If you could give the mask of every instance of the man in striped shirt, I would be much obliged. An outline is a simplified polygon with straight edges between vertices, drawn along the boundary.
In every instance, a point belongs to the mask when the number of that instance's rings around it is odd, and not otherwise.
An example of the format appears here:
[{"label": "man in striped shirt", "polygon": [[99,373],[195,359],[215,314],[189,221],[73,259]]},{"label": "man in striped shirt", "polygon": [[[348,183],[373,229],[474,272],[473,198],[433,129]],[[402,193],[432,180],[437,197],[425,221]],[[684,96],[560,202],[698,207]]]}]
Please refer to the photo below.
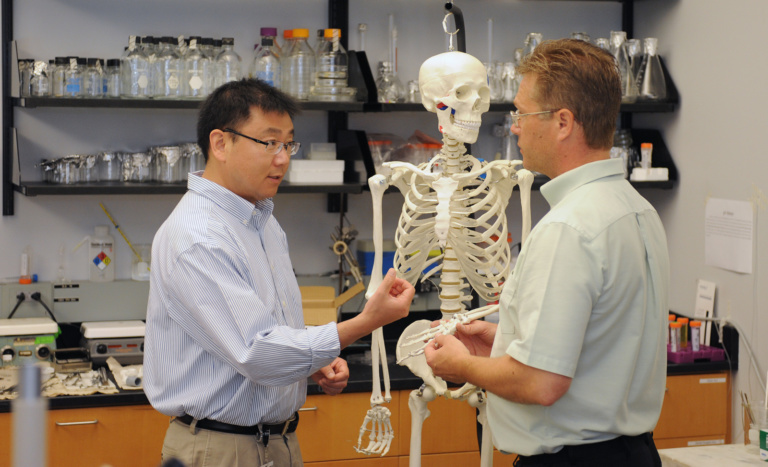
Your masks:
[{"label": "man in striped shirt", "polygon": [[308,328],[304,326],[299,288],[291,265],[286,236],[273,215],[273,197],[300,143],[294,141],[293,117],[299,109],[290,97],[259,80],[243,80],[222,85],[203,102],[198,119],[198,142],[207,160],[204,172],[189,175],[188,191],[154,237],[144,361],[145,393],[155,409],[174,418],[167,432],[162,453],[164,459],[177,458],[189,466],[288,466],[303,465],[295,433],[298,409],[305,401],[308,376],[328,394],[337,395],[347,384],[349,373],[346,362],[338,357],[341,349],[383,325],[406,316],[415,289],[391,271],[360,314],[350,320]]}]

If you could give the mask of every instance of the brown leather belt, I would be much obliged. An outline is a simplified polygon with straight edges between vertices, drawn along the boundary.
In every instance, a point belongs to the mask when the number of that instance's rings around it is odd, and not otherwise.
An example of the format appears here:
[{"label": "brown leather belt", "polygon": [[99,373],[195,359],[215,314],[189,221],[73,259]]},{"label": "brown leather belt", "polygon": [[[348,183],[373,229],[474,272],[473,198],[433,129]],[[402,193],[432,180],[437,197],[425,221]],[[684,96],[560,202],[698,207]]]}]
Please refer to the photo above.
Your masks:
[{"label": "brown leather belt", "polygon": [[[203,429],[234,434],[253,435],[262,438],[266,446],[266,441],[271,434],[278,434],[283,435],[294,432],[297,427],[299,419],[298,411],[288,420],[278,424],[262,424],[260,429],[258,425],[248,426],[235,425],[209,419],[201,419],[197,420],[196,427]],[[175,419],[187,425],[191,425],[195,419],[193,416],[186,414]]]}]

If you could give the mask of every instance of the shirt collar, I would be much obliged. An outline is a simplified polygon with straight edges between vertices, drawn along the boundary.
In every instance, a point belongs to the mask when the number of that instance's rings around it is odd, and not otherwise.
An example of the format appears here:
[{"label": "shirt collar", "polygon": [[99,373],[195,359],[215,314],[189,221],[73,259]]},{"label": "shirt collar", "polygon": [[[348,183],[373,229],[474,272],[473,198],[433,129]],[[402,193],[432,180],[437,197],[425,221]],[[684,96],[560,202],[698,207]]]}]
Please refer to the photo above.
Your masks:
[{"label": "shirt collar", "polygon": [[262,228],[272,214],[274,206],[272,198],[257,201],[255,205],[222,186],[205,178],[201,177],[203,171],[190,173],[188,179],[188,189],[196,193],[209,199],[219,206],[234,217],[245,226],[252,222],[256,228]]},{"label": "shirt collar", "polygon": [[551,209],[556,205],[572,191],[584,185],[595,181],[602,178],[613,177],[617,177],[624,178],[623,161],[620,157],[588,163],[564,173],[556,177],[543,185],[539,190],[549,204]]}]

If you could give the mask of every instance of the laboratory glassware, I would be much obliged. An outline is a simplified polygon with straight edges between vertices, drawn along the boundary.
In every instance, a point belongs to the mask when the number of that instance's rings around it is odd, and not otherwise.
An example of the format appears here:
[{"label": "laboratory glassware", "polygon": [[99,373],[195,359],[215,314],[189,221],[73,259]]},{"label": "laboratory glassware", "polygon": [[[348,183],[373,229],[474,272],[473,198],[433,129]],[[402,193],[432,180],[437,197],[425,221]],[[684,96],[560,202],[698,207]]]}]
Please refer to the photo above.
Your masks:
[{"label": "laboratory glassware", "polygon": [[32,68],[32,72],[30,80],[30,92],[32,96],[39,97],[49,96],[50,90],[50,82],[48,74],[48,64],[43,61],[34,61]]},{"label": "laboratory glassware", "polygon": [[115,98],[119,98],[121,94],[121,82],[120,59],[107,59],[105,75],[106,82],[104,94],[106,97]]},{"label": "laboratory glassware", "polygon": [[83,96],[83,92],[84,82],[83,77],[87,59],[78,57],[68,57],[68,64],[65,70],[65,90],[64,97],[75,98],[79,98]]},{"label": "laboratory glassware", "polygon": [[666,86],[666,82],[657,49],[658,42],[657,38],[646,38],[644,41],[644,51],[643,62],[641,68],[641,81],[639,95],[640,100],[662,100],[667,97]]},{"label": "laboratory glassware", "polygon": [[189,45],[188,50],[183,60],[183,85],[182,90],[185,97],[194,99],[203,98],[209,94],[212,81],[212,63],[210,59],[202,50],[202,38],[198,36],[192,36],[189,40]]},{"label": "laboratory glassware", "polygon": [[631,66],[632,74],[635,79],[635,83],[639,88],[640,84],[639,75],[643,57],[643,43],[638,39],[628,39],[626,43],[627,45],[627,50]]},{"label": "laboratory glassware", "polygon": [[20,77],[20,97],[29,97],[31,94],[31,80],[35,59],[18,59],[18,65]]},{"label": "laboratory glassware", "polygon": [[266,82],[275,88],[280,88],[282,84],[281,66],[280,57],[276,49],[274,42],[274,36],[262,36],[260,49],[255,58],[252,66],[251,75],[254,77]]},{"label": "laboratory glassware", "polygon": [[581,40],[586,42],[590,42],[591,38],[588,33],[579,31],[574,31],[576,32],[572,32],[571,37],[573,39]]},{"label": "laboratory glassware", "polygon": [[286,76],[288,83],[288,88],[282,90],[299,100],[308,100],[312,83],[312,79],[315,69],[315,53],[307,42],[309,35],[308,29],[300,28],[293,30],[292,37],[292,46],[286,60],[287,66],[282,66],[282,73]]},{"label": "laboratory glassware", "polygon": [[177,99],[183,97],[182,88],[182,63],[174,45],[174,38],[169,36],[165,36],[160,39],[160,46],[154,68],[154,74],[155,80],[154,85],[155,97],[163,99]]},{"label": "laboratory glassware", "polygon": [[512,102],[517,92],[517,76],[514,62],[505,62],[503,65],[502,77],[501,77],[503,93],[502,100],[505,102]]},{"label": "laboratory glassware", "polygon": [[317,101],[349,101],[354,100],[356,89],[347,86],[348,82],[348,56],[340,41],[341,37],[341,29],[324,29],[324,41],[318,49],[314,84],[310,90],[310,99]]},{"label": "laboratory glassware", "polygon": [[149,61],[139,45],[141,45],[136,36],[130,36],[129,40],[128,53],[121,60],[121,71],[122,77],[121,96],[129,98],[146,98],[151,97],[150,72]]},{"label": "laboratory glassware", "polygon": [[542,42],[543,38],[542,33],[532,32],[527,34],[524,44],[523,57],[527,56]]},{"label": "laboratory glassware", "polygon": [[595,45],[600,48],[609,52],[610,52],[611,47],[610,46],[610,42],[608,38],[597,38],[595,41]]},{"label": "laboratory glassware", "polygon": [[611,31],[610,44],[610,51],[616,60],[621,78],[622,92],[622,102],[627,103],[631,103],[636,101],[638,92],[631,66],[626,44],[626,31]]},{"label": "laboratory glassware", "polygon": [[390,103],[403,102],[405,95],[404,87],[396,75],[394,74],[392,62],[386,61],[381,61],[378,65],[378,75],[376,82],[378,98],[378,102],[383,103]]},{"label": "laboratory glassware", "polygon": [[242,76],[241,67],[241,58],[234,50],[234,38],[229,37],[221,38],[221,51],[216,58],[216,74],[214,86],[217,87],[231,81],[236,81],[240,80]]},{"label": "laboratory glassware", "polygon": [[504,92],[503,86],[500,74],[497,71],[496,62],[487,63],[487,62],[483,64],[486,69],[490,94],[490,98],[491,102],[501,102],[503,98]]},{"label": "laboratory glassware", "polygon": [[95,98],[102,97],[103,93],[102,70],[101,61],[97,58],[88,58],[86,61],[86,67],[84,71],[83,81],[84,83],[84,96],[90,98]]}]

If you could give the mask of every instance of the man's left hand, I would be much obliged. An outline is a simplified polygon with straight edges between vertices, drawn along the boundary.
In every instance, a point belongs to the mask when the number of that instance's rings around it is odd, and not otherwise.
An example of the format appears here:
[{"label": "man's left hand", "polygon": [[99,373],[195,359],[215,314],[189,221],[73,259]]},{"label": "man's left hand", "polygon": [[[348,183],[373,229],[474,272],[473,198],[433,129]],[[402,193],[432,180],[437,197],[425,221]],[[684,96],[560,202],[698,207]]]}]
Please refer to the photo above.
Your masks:
[{"label": "man's left hand", "polygon": [[437,334],[435,338],[427,343],[424,353],[427,363],[432,369],[434,374],[447,381],[459,384],[466,382],[466,376],[464,376],[463,368],[467,365],[471,355],[466,346],[454,336],[448,335]]},{"label": "man's left hand", "polygon": [[337,395],[346,387],[349,377],[349,369],[345,360],[338,357],[329,365],[322,368],[310,376],[321,388],[324,393],[331,395]]}]

